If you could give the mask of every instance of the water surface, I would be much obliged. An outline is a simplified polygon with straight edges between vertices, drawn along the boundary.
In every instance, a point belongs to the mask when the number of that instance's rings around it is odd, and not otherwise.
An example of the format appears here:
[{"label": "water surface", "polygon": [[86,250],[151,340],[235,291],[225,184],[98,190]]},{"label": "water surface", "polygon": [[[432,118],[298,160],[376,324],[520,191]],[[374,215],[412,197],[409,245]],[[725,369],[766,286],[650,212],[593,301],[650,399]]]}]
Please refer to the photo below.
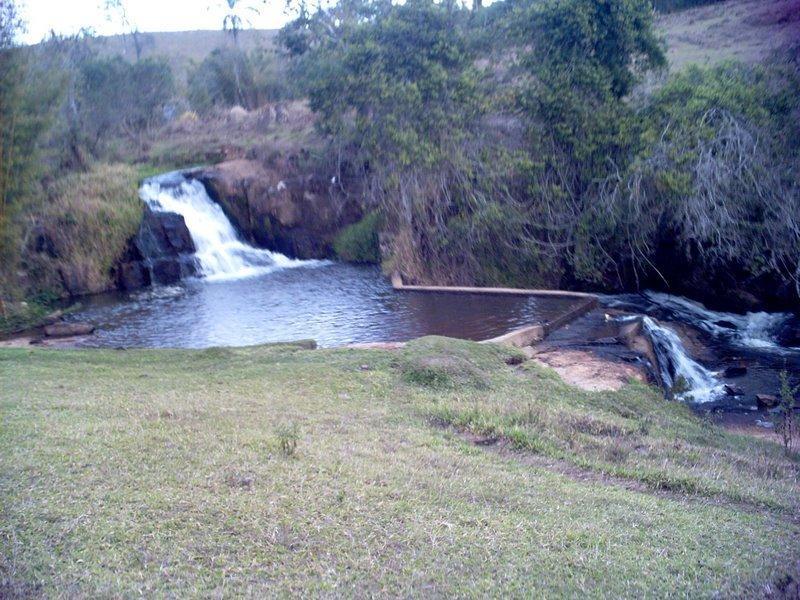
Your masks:
[{"label": "water surface", "polygon": [[231,280],[214,281],[199,279],[187,280],[178,286],[157,288],[129,295],[108,295],[95,298],[70,318],[94,323],[98,330],[81,345],[98,347],[169,347],[200,348],[218,346],[240,346],[313,338],[320,346],[329,347],[357,343],[407,340],[426,335],[442,335],[474,340],[489,339],[519,327],[549,320],[575,303],[570,299],[443,293],[399,292],[394,290],[378,268],[334,263],[318,263],[308,266],[277,270],[260,276]]}]

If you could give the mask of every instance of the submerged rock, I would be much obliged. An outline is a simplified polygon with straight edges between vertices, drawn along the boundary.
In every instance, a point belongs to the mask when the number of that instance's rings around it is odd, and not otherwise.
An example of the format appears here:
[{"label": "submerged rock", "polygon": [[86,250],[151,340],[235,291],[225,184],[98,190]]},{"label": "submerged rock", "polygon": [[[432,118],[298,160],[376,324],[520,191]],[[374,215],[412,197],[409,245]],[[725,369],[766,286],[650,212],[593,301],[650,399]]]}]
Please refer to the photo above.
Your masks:
[{"label": "submerged rock", "polygon": [[151,284],[151,279],[149,271],[142,261],[131,261],[119,265],[117,269],[117,281],[119,288],[125,291],[132,291],[144,288]]},{"label": "submerged rock", "polygon": [[179,261],[169,258],[158,260],[153,262],[152,267],[152,274],[154,282],[163,285],[170,285],[178,283],[181,278],[181,266]]}]

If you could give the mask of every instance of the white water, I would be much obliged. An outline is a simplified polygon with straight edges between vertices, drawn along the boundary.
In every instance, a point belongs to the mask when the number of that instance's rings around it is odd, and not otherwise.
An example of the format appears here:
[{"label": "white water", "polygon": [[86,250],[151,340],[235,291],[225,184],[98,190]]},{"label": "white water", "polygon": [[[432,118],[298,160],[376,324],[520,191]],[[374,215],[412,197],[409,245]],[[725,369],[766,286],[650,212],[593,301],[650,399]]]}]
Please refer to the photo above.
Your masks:
[{"label": "white water", "polygon": [[688,354],[678,335],[670,329],[658,323],[652,318],[645,316],[642,319],[644,330],[651,340],[658,365],[656,365],[663,385],[668,390],[672,388],[681,377],[688,388],[685,392],[677,393],[675,398],[696,403],[703,403],[712,401],[725,394],[724,386],[713,373],[692,359]]},{"label": "white water", "polygon": [[775,333],[783,323],[792,316],[784,313],[750,312],[743,315],[709,310],[699,303],[680,297],[657,292],[645,292],[645,296],[656,305],[669,309],[684,320],[697,326],[715,336],[727,338],[731,341],[745,347],[777,350],[781,348],[775,339]]},{"label": "white water", "polygon": [[140,191],[140,198],[154,211],[173,212],[182,215],[196,248],[196,256],[203,277],[211,281],[238,279],[267,273],[280,269],[322,265],[325,261],[292,259],[282,254],[252,247],[242,242],[220,206],[211,200],[201,182],[186,180],[177,173],[146,180]]}]

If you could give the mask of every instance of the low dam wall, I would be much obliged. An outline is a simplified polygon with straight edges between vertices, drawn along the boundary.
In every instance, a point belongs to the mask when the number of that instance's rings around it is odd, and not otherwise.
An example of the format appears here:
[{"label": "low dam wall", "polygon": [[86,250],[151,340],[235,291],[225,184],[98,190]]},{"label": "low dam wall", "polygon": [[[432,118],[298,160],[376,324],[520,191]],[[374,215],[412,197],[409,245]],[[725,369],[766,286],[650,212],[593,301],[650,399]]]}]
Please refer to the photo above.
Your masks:
[{"label": "low dam wall", "polygon": [[429,286],[409,285],[405,284],[400,273],[394,273],[391,279],[393,288],[398,291],[442,293],[529,296],[551,298],[574,299],[575,301],[570,307],[556,317],[548,321],[519,328],[497,337],[482,341],[482,343],[501,343],[519,347],[530,346],[545,339],[553,331],[564,326],[598,306],[598,297],[594,294],[556,290],[549,290],[514,288],[483,287],[441,286]]}]

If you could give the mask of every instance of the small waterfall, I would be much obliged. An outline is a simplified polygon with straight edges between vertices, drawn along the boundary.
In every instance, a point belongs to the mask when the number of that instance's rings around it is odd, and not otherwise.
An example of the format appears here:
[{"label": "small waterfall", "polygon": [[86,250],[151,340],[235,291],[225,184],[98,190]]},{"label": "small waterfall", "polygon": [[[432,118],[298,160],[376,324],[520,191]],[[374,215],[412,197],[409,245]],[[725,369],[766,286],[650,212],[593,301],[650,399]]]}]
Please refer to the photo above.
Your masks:
[{"label": "small waterfall", "polygon": [[725,393],[723,385],[714,374],[692,359],[688,354],[678,335],[670,329],[658,323],[652,318],[644,316],[642,322],[644,331],[650,338],[657,363],[654,367],[658,369],[661,381],[666,390],[672,390],[681,379],[684,385],[682,390],[675,392],[675,398],[696,403],[706,403],[716,399]]},{"label": "small waterfall", "polygon": [[196,181],[186,179],[181,173],[176,172],[146,180],[140,190],[140,197],[153,211],[176,213],[183,217],[196,249],[195,253],[201,276],[209,280],[221,280],[238,279],[267,273],[280,269],[323,264],[324,261],[290,259],[282,254],[252,247],[242,242],[220,206],[209,197],[203,185]]},{"label": "small waterfall", "polygon": [[712,311],[701,304],[688,299],[659,292],[647,291],[641,294],[633,294],[610,297],[605,304],[611,307],[626,308],[667,320],[687,323],[711,335],[732,345],[742,348],[783,353],[794,349],[780,346],[777,339],[779,329],[792,318],[792,314],[784,313],[750,312],[746,314]]}]

